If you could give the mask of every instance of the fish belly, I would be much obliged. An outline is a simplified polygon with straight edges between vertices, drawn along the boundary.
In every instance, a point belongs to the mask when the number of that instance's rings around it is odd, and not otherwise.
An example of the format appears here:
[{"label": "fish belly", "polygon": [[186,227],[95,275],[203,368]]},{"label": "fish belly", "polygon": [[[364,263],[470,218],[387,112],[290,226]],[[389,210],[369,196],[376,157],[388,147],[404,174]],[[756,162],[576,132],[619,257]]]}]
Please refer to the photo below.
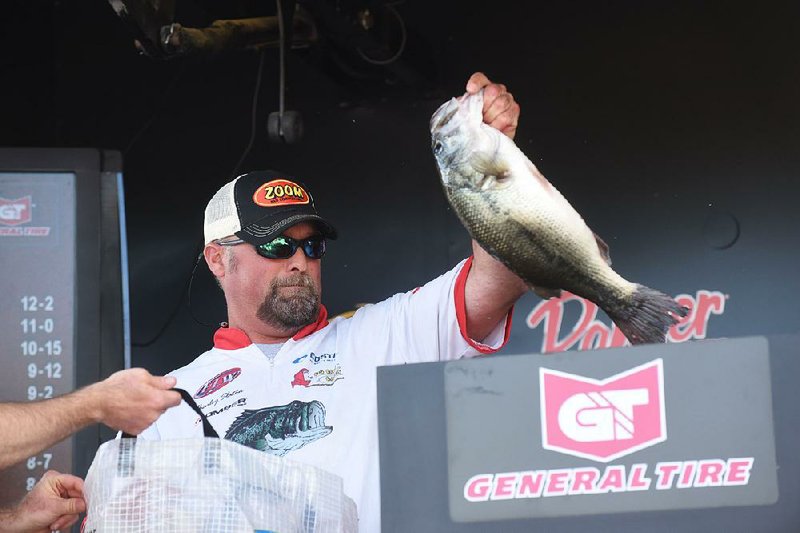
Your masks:
[{"label": "fish belly", "polygon": [[605,262],[600,255],[593,235],[580,216],[556,190],[547,191],[537,186],[531,177],[523,176],[509,184],[484,191],[461,189],[452,193],[451,202],[460,218],[475,240],[491,254],[534,288],[563,289],[590,299],[600,304],[607,303],[613,305],[626,296],[628,282],[615,273]]}]

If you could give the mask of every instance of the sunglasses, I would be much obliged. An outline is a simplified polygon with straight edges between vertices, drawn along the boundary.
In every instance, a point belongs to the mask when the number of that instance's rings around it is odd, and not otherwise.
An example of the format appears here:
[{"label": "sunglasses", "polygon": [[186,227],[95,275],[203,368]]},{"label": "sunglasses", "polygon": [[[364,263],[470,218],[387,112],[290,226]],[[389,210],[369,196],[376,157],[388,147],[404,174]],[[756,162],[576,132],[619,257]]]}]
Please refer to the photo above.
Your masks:
[{"label": "sunglasses", "polygon": [[[257,253],[263,257],[271,259],[286,259],[292,257],[296,252],[298,248],[302,248],[306,256],[311,259],[320,259],[324,256],[326,249],[326,240],[320,236],[313,236],[302,240],[298,240],[285,236],[278,236],[270,241],[259,245],[254,245]],[[226,241],[217,241],[217,244],[224,246],[232,246],[246,243],[241,239]]]}]

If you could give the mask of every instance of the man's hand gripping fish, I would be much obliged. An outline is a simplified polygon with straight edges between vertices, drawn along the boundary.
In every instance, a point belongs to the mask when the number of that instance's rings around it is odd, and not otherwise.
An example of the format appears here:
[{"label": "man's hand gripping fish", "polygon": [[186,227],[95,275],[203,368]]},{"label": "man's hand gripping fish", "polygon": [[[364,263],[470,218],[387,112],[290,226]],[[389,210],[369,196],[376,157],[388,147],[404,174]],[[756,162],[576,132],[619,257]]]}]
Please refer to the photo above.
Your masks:
[{"label": "man's hand gripping fish", "polygon": [[448,200],[471,235],[482,247],[525,281],[542,298],[558,297],[563,289],[594,302],[608,314],[632,344],[664,342],[667,330],[688,312],[669,296],[645,286],[629,282],[611,269],[608,246],[589,229],[582,218],[562,195],[538,170],[510,138],[482,121],[483,91],[449,100],[433,114],[430,124],[433,151]]}]

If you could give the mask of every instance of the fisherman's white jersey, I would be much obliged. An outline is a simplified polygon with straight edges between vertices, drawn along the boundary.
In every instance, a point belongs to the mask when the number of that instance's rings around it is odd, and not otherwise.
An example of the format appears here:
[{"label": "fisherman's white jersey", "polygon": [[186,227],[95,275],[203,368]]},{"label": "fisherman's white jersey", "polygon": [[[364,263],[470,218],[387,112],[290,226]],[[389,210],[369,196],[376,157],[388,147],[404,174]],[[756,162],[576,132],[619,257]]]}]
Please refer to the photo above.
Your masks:
[{"label": "fisherman's white jersey", "polygon": [[[309,325],[284,344],[273,358],[269,358],[239,329],[221,327],[214,336],[214,347],[188,365],[168,374],[177,378],[177,386],[191,393],[201,409],[220,436],[263,451],[316,466],[340,476],[344,482],[344,492],[357,503],[360,532],[371,533],[380,531],[380,504],[376,372],[377,366],[456,359],[496,351],[507,341],[511,325],[511,312],[481,344],[466,336],[464,288],[472,257],[450,271],[420,288],[359,309],[351,318],[337,317],[328,322],[324,306],[316,323]],[[183,402],[166,412],[139,437],[147,439],[202,437],[202,427],[198,416]]]}]

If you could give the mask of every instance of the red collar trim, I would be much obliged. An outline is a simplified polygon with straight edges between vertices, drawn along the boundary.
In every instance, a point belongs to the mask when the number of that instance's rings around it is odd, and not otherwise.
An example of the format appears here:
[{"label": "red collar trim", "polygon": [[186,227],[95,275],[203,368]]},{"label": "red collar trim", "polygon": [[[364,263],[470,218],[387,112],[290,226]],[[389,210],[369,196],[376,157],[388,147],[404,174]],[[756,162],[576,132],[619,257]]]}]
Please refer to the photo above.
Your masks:
[{"label": "red collar trim", "polygon": [[252,342],[244,331],[236,328],[226,327],[221,327],[216,330],[213,339],[215,348],[226,350],[235,350],[249,346]]},{"label": "red collar trim", "polygon": [[[253,343],[246,333],[238,328],[226,327],[221,327],[216,330],[213,339],[215,348],[226,350],[234,350],[244,348]],[[320,305],[320,310],[318,316],[317,321],[306,326],[299,330],[292,338],[297,341],[327,326],[329,323],[327,319],[328,314],[324,305]]]},{"label": "red collar trim", "polygon": [[320,330],[327,326],[329,323],[327,319],[328,314],[324,305],[320,305],[320,309],[317,321],[304,327],[291,338],[296,341],[308,336],[315,332]]}]

